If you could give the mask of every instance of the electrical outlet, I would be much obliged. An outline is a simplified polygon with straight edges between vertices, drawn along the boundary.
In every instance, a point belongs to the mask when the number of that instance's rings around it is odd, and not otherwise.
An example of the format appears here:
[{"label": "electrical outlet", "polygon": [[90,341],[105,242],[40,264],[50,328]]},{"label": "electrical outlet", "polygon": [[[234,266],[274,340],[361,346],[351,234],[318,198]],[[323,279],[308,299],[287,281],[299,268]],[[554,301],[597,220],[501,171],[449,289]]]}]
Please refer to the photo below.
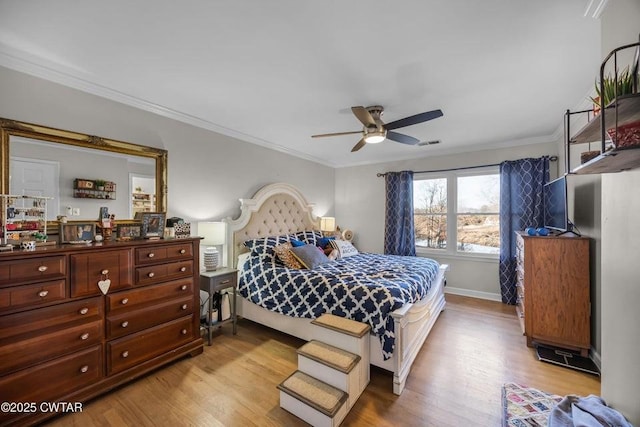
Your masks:
[{"label": "electrical outlet", "polygon": [[73,208],[73,216],[79,216],[80,214],[80,209],[78,208]]},{"label": "electrical outlet", "polygon": [[73,211],[71,206],[67,206],[66,209],[66,214],[67,216],[71,216],[73,215]]}]

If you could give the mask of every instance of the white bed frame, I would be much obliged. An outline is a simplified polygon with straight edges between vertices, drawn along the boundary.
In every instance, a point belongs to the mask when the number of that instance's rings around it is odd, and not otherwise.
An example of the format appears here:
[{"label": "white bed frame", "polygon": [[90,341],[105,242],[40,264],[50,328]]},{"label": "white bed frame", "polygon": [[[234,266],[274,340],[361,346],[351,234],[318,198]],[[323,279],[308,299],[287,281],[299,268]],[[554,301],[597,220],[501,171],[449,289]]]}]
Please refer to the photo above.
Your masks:
[{"label": "white bed frame", "polygon": [[[227,248],[227,264],[236,267],[238,256],[247,250],[242,243],[249,239],[278,235],[289,234],[304,230],[319,229],[319,220],[312,213],[313,205],[307,203],[301,192],[289,184],[278,183],[268,185],[259,190],[252,199],[240,199],[241,213],[237,220],[227,219]],[[448,269],[448,265],[441,265],[436,281],[426,298],[416,303],[406,305],[390,313],[394,320],[396,337],[394,354],[389,360],[383,360],[380,340],[377,337],[370,339],[370,363],[393,373],[393,392],[398,395],[402,393],[413,362],[439,315],[445,306],[444,291],[445,273]],[[242,317],[305,340],[311,340],[310,319],[296,318],[269,311],[239,296],[237,312]]]}]

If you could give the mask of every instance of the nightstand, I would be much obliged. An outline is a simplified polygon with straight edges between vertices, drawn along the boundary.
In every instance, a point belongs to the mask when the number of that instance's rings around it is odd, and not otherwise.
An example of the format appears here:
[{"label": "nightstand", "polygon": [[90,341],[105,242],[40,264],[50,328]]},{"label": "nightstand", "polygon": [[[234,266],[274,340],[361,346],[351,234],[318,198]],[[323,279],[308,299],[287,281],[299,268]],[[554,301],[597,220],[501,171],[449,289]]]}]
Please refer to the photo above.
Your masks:
[{"label": "nightstand", "polygon": [[[224,324],[230,322],[233,324],[233,335],[237,332],[236,300],[237,270],[230,268],[221,268],[214,271],[205,271],[200,273],[200,289],[209,293],[207,315],[206,323],[205,327],[207,331],[208,345],[211,345],[213,329],[221,327]],[[214,294],[226,289],[232,289],[231,302],[231,318],[212,324],[211,316],[213,297]]]}]

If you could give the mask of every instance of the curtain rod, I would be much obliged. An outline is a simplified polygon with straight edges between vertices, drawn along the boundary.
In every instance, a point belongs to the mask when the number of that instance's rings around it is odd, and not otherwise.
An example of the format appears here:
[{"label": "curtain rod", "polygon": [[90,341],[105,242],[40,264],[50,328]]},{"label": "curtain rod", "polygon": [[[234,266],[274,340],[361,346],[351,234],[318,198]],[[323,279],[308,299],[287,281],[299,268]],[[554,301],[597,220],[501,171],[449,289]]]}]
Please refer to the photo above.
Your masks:
[{"label": "curtain rod", "polygon": [[[495,164],[490,164],[473,166],[453,168],[447,169],[434,170],[422,171],[414,171],[414,173],[426,173],[445,172],[470,169],[483,168],[487,167],[500,166],[500,162]],[[549,156],[549,160],[553,162],[558,160],[558,156]],[[377,173],[376,176],[379,177],[383,177],[387,175],[387,173]]]}]

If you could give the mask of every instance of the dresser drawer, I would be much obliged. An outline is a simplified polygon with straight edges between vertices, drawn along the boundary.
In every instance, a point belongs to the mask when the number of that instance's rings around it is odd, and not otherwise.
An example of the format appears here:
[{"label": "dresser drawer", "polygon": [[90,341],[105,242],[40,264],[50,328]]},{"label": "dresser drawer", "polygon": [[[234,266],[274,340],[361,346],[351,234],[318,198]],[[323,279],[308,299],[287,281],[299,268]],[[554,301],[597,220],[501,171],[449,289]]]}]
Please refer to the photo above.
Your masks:
[{"label": "dresser drawer", "polygon": [[107,312],[109,313],[134,310],[142,307],[177,298],[189,297],[193,298],[194,287],[192,278],[173,281],[159,285],[120,292],[113,294],[107,295]]},{"label": "dresser drawer", "polygon": [[152,284],[183,277],[189,277],[193,275],[193,260],[185,261],[163,264],[142,267],[136,268],[136,286]]},{"label": "dresser drawer", "polygon": [[186,259],[192,259],[194,255],[193,244],[190,242],[186,242],[180,244],[159,246],[155,246],[140,248],[136,248],[135,255],[136,264],[147,264]]},{"label": "dresser drawer", "polygon": [[117,338],[146,329],[153,326],[194,313],[194,299],[190,296],[182,299],[177,299],[136,310],[108,316],[106,326],[106,335],[107,339]]},{"label": "dresser drawer", "polygon": [[193,340],[194,334],[194,324],[192,316],[188,316],[113,341],[107,344],[107,374],[110,375],[123,371],[149,359],[160,355],[183,344]]},{"label": "dresser drawer", "polygon": [[130,249],[122,250],[94,252],[71,255],[71,296],[75,297],[101,295],[101,292],[98,286],[98,282],[109,278],[110,282],[109,292],[129,288],[133,286],[132,270],[133,265],[132,260],[132,253]]},{"label": "dresser drawer", "polygon": [[84,348],[100,343],[103,337],[103,324],[102,320],[49,332],[44,328],[43,333],[34,335],[27,339],[17,340],[12,340],[8,343],[3,342],[0,348],[0,376],[19,369],[20,369]]},{"label": "dresser drawer", "polygon": [[64,279],[30,285],[20,286],[10,288],[0,289],[0,311],[18,308],[23,308],[36,307],[48,303],[63,300],[67,298],[66,283]]},{"label": "dresser drawer", "polygon": [[[31,402],[54,401],[68,393],[98,382],[104,376],[103,369],[102,346],[99,345],[37,366],[33,368],[23,370],[11,375],[0,378],[0,395],[3,401],[16,402]],[[0,412],[0,425],[5,425],[12,414]]]},{"label": "dresser drawer", "polygon": [[101,297],[96,297],[79,301],[74,301],[49,307],[4,316],[0,317],[0,343],[11,337],[16,337],[27,334],[37,333],[45,328],[51,330],[68,326],[72,324],[89,323],[98,319],[102,319],[104,311],[104,304]]},{"label": "dresser drawer", "polygon": [[24,282],[48,280],[57,278],[64,277],[66,273],[66,256],[52,256],[50,257],[36,257],[19,260],[0,262],[0,287],[7,286],[13,286]]}]

